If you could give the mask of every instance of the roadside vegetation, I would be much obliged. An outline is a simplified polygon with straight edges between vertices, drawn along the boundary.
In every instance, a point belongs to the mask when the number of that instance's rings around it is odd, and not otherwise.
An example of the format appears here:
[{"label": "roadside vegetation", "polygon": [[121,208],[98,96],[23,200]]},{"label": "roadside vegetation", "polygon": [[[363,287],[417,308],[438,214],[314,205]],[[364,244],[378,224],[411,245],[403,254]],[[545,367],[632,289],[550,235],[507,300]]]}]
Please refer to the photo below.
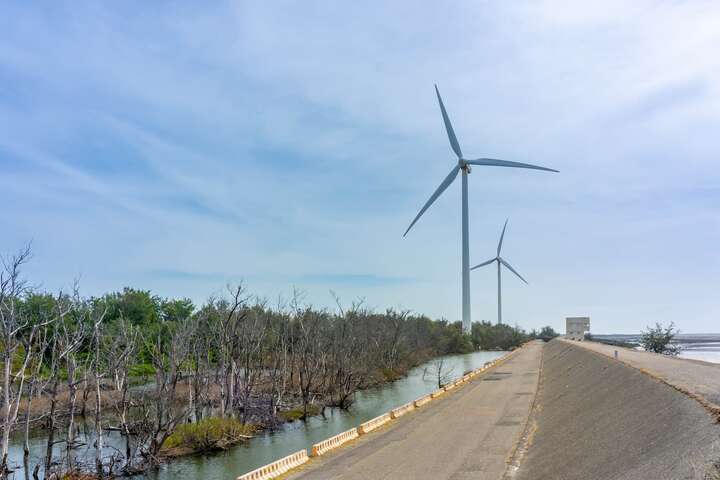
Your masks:
[{"label": "roadside vegetation", "polygon": [[646,351],[673,356],[680,354],[680,347],[673,342],[674,338],[679,332],[671,322],[668,326],[662,326],[659,322],[653,327],[649,327],[641,333],[640,344]]},{"label": "roadside vegetation", "polygon": [[528,336],[532,339],[539,339],[548,342],[553,339],[560,335],[550,326],[544,326],[540,331],[532,330]]},{"label": "roadside vegetation", "polygon": [[[273,305],[248,293],[242,285],[228,287],[226,293],[197,306],[188,299],[165,299],[146,291],[129,288],[97,297],[83,297],[77,284],[69,291],[51,293],[37,289],[23,277],[23,268],[30,258],[29,248],[5,260],[0,275],[0,424],[1,428],[0,479],[9,475],[8,454],[11,430],[24,437],[25,472],[36,469],[48,479],[82,475],[97,478],[135,474],[153,467],[171,456],[225,449],[250,437],[255,431],[319,414],[327,407],[350,408],[355,392],[403,377],[409,369],[434,358],[477,350],[511,350],[530,338],[547,338],[555,334],[549,327],[529,335],[519,328],[482,322],[473,325],[472,335],[463,335],[460,324],[390,309],[378,314],[359,302],[333,312],[306,305],[300,292]],[[28,448],[32,430],[41,430],[47,439],[43,460],[31,466]],[[87,425],[95,432],[90,440],[96,452],[93,460],[75,453],[89,441],[78,432]],[[105,437],[108,431],[118,432],[125,440],[125,449],[108,448]],[[436,377],[441,384],[447,373],[439,367]]]}]

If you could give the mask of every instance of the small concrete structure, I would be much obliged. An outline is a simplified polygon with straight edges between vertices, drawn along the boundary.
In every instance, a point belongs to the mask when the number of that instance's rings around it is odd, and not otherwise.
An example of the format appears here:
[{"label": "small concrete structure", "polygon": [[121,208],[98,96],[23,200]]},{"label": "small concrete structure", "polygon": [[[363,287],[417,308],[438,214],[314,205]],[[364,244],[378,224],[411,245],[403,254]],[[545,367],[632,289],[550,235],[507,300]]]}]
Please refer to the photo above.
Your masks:
[{"label": "small concrete structure", "polygon": [[590,330],[590,317],[566,317],[566,333],[565,338],[572,340],[579,341],[583,341],[586,332]]}]

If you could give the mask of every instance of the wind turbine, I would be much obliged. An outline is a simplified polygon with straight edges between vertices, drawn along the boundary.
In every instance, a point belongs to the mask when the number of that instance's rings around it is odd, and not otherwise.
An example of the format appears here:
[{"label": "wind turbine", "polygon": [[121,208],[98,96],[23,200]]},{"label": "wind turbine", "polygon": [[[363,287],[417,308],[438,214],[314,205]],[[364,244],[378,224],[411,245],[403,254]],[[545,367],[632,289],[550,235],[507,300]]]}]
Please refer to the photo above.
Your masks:
[{"label": "wind turbine", "polygon": [[471,333],[469,259],[468,208],[468,195],[467,178],[471,171],[471,165],[484,166],[514,167],[556,172],[556,170],[534,165],[510,161],[487,158],[469,160],[464,157],[443,103],[436,84],[435,89],[441,112],[451,147],[457,157],[457,163],[421,209],[404,234],[404,238],[410,230],[423,214],[448,187],[455,179],[460,171],[462,172],[462,311],[463,332]]},{"label": "wind turbine", "polygon": [[507,219],[506,219],[497,248],[496,257],[485,262],[478,264],[470,269],[473,270],[490,264],[497,261],[498,289],[498,325],[502,324],[502,308],[501,285],[501,267],[504,266],[520,278],[523,282],[528,283],[509,263],[500,256],[504,236],[508,221]]}]

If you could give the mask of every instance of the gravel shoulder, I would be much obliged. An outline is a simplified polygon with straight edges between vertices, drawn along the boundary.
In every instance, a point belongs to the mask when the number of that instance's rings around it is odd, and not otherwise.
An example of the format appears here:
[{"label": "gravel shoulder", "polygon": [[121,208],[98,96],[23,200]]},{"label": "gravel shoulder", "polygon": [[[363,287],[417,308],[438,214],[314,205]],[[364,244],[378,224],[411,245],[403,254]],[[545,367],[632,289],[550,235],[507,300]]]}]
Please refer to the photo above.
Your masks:
[{"label": "gravel shoulder", "polygon": [[542,344],[533,343],[527,345],[503,364],[478,377],[464,386],[422,407],[328,455],[314,459],[305,467],[287,477],[294,479],[408,479],[500,479],[504,474],[507,462],[525,426],[538,383]]}]

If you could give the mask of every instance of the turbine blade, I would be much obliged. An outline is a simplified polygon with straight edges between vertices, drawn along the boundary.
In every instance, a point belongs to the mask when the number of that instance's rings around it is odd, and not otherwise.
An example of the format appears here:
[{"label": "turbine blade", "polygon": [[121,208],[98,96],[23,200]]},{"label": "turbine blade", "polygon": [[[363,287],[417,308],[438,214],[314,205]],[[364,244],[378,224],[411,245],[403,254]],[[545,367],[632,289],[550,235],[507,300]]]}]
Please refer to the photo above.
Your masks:
[{"label": "turbine blade", "polygon": [[507,262],[503,259],[500,259],[500,262],[511,271],[516,275],[524,282],[527,284],[528,284],[528,282]]},{"label": "turbine blade", "polygon": [[466,159],[466,163],[473,165],[486,166],[493,166],[508,167],[523,168],[540,170],[554,172],[558,173],[558,170],[548,168],[535,165],[517,162],[494,159],[486,158],[479,158],[481,159],[467,160]]},{"label": "turbine blade", "polygon": [[405,237],[410,230],[418,220],[423,214],[433,203],[447,188],[454,180],[458,174],[460,170],[460,166],[454,166],[451,172],[447,176],[425,204],[417,215],[412,222],[402,237]]},{"label": "turbine blade", "polygon": [[506,228],[509,218],[507,218],[503,228],[499,242],[497,249],[497,255],[499,258],[500,254],[502,245],[505,232]]},{"label": "turbine blade", "polygon": [[489,260],[474,266],[469,269],[472,270],[491,264],[497,260],[497,258],[494,258]]},{"label": "turbine blade", "polygon": [[460,158],[462,157],[462,153],[460,147],[444,105],[438,89],[436,84],[435,88],[440,107],[448,137],[452,148],[456,155]]}]

